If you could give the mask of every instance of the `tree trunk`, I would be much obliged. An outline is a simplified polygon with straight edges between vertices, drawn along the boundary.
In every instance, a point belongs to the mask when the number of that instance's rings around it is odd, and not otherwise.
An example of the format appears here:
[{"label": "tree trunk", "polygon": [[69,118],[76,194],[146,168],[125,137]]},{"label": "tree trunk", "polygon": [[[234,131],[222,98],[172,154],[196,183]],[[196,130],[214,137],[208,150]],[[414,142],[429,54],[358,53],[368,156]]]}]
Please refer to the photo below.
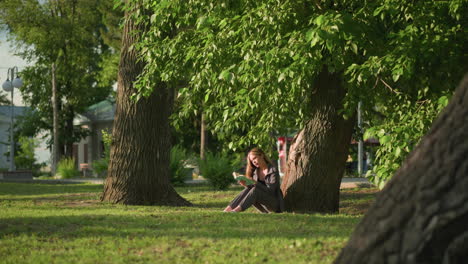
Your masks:
[{"label": "tree trunk", "polygon": [[202,159],[202,161],[205,157],[205,152],[207,143],[206,132],[205,115],[202,111],[201,118],[201,122],[200,135],[201,133],[200,142],[200,159]]},{"label": "tree trunk", "polygon": [[73,146],[75,142],[74,141],[74,128],[73,121],[75,114],[71,106],[68,106],[65,110],[64,120],[63,121],[64,127],[63,134],[64,146],[65,146],[63,154],[66,158],[73,158]]},{"label": "tree trunk", "polygon": [[442,112],[433,124],[431,129],[405,161],[401,167],[378,196],[376,200],[355,230],[347,245],[342,251],[335,263],[466,263],[468,256],[468,122],[468,75],[466,75],[447,107]]},{"label": "tree trunk", "polygon": [[284,194],[286,211],[299,212],[310,212],[333,213],[339,210],[339,195],[340,183],[343,175],[353,128],[354,118],[345,121],[338,112],[342,107],[342,101],[345,95],[345,91],[341,79],[338,74],[332,74],[324,69],[319,75],[315,83],[315,93],[311,95],[311,119],[306,123],[304,128],[295,136],[290,148],[286,172],[281,188]]},{"label": "tree trunk", "polygon": [[51,67],[52,91],[53,116],[53,141],[52,162],[51,170],[53,175],[57,174],[56,173],[57,166],[60,159],[59,131],[58,112],[58,101],[56,82],[56,66],[54,62]]},{"label": "tree trunk", "polygon": [[137,205],[189,205],[191,204],[179,196],[169,183],[170,135],[169,118],[173,102],[173,93],[162,84],[157,85],[149,97],[134,101],[130,97],[136,91],[132,85],[142,71],[144,64],[138,60],[136,50],[129,47],[137,41],[138,34],[133,34],[145,29],[135,25],[131,17],[131,11],[127,11],[125,16],[126,20],[123,33],[122,49],[119,68],[117,101],[116,102],[116,111],[113,129],[108,176],[105,183],[102,200],[117,203]]}]

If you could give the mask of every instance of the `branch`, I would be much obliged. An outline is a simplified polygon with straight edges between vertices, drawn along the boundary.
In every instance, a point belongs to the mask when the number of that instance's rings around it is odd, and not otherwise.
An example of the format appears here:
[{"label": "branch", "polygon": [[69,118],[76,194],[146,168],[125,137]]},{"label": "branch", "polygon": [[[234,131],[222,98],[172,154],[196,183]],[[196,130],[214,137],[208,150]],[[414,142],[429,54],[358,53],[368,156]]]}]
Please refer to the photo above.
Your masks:
[{"label": "branch", "polygon": [[380,78],[377,79],[379,80],[392,92],[396,94],[401,94],[401,92],[399,92],[394,89],[383,80]]}]

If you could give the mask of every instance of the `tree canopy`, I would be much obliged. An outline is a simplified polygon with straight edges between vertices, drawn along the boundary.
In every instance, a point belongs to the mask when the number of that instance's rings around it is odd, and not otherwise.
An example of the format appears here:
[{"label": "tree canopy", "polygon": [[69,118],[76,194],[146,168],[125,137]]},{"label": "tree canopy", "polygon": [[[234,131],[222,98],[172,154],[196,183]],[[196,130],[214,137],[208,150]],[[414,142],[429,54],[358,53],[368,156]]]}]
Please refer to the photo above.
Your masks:
[{"label": "tree canopy", "polygon": [[[463,15],[467,10],[466,2],[460,0],[448,1],[399,1],[395,0],[361,1],[350,0],[336,1],[329,0],[315,1],[219,1],[215,3],[203,0],[185,1],[156,1],[146,0],[141,3],[151,12],[135,14],[137,20],[150,28],[143,36],[136,47],[147,64],[137,84],[139,91],[135,97],[149,95],[155,81],[163,81],[174,87],[182,87],[178,92],[181,107],[174,117],[174,124],[178,127],[178,120],[195,113],[204,112],[211,131],[226,142],[227,146],[234,149],[252,145],[271,146],[273,133],[282,133],[289,128],[300,129],[307,119],[311,97],[314,93],[313,82],[323,68],[342,75],[347,93],[343,103],[343,116],[352,116],[359,101],[363,101],[363,107],[370,121],[378,105],[385,115],[404,110],[405,101],[412,105],[430,101],[429,105],[450,94],[456,82],[466,70],[466,53],[464,47],[468,35],[463,29],[466,21]],[[406,131],[413,138],[424,132],[430,122],[424,121],[423,129],[416,132],[410,130]],[[425,120],[431,120],[437,111],[427,115],[420,111]],[[370,126],[386,124],[385,122],[372,122]],[[406,116],[404,112],[398,122],[404,122]],[[380,135],[385,136],[394,131],[383,131]],[[381,176],[390,174],[382,171]],[[392,152],[399,151],[393,146]]]},{"label": "tree canopy", "polygon": [[[73,119],[76,113],[82,112],[88,106],[106,98],[116,77],[102,77],[103,58],[112,52],[102,39],[100,32],[105,27],[102,22],[102,14],[99,10],[100,2],[88,0],[68,1],[6,0],[0,3],[1,23],[7,26],[11,38],[17,45],[18,54],[25,59],[35,63],[21,71],[26,84],[21,89],[24,101],[35,110],[27,120],[32,121],[23,123],[30,134],[35,134],[41,130],[52,130],[51,79],[51,64],[57,65],[56,80],[58,91],[61,131],[60,144],[69,145],[79,140],[86,132],[73,127]],[[69,147],[66,154],[71,155],[71,148]]]}]

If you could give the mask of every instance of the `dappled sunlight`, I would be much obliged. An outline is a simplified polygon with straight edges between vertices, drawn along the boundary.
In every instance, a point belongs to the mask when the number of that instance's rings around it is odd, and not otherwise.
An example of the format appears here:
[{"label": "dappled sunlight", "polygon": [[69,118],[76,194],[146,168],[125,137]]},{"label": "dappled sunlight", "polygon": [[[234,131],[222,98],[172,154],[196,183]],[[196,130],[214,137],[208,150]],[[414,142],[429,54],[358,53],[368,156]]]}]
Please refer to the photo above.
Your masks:
[{"label": "dappled sunlight", "polygon": [[[168,262],[189,262],[194,260],[223,259],[228,256],[242,262],[253,258],[260,262],[268,261],[279,262],[291,261],[322,262],[330,263],[340,249],[344,246],[354,227],[360,220],[367,204],[371,202],[376,191],[369,189],[358,189],[342,191],[341,214],[298,214],[292,213],[270,214],[262,214],[251,208],[242,213],[226,213],[221,211],[242,188],[236,186],[224,191],[214,191],[211,187],[204,185],[177,187],[178,193],[191,202],[193,206],[180,207],[162,206],[132,206],[100,202],[99,198],[103,185],[57,185],[0,183],[0,237],[4,248],[0,250],[1,254],[16,247],[19,240],[24,247],[30,247],[32,251],[15,250],[21,254],[36,259],[50,251],[60,258],[80,260],[80,250],[92,256],[100,256],[99,248],[108,248],[112,254],[105,254],[113,262],[122,257],[128,261],[145,259],[150,262],[161,258]],[[286,253],[277,255],[278,249]],[[34,246],[40,242],[41,247]],[[97,248],[88,246],[96,244]]]}]

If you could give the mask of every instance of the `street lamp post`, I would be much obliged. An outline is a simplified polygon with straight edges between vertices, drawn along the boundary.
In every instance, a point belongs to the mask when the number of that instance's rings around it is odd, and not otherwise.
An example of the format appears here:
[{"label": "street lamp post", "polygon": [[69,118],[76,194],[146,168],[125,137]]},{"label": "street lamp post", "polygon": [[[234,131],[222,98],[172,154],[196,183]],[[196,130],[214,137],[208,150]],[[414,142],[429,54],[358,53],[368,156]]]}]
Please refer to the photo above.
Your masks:
[{"label": "street lamp post", "polygon": [[[2,88],[7,92],[11,92],[11,109],[10,113],[11,117],[10,126],[10,164],[9,171],[15,171],[14,154],[14,135],[13,131],[14,127],[14,107],[13,96],[14,88],[19,88],[21,87],[23,83],[21,79],[19,78],[18,73],[18,67],[14,66],[16,67],[9,68],[7,74],[7,80],[3,83]],[[15,77],[16,74],[16,79]]]}]

